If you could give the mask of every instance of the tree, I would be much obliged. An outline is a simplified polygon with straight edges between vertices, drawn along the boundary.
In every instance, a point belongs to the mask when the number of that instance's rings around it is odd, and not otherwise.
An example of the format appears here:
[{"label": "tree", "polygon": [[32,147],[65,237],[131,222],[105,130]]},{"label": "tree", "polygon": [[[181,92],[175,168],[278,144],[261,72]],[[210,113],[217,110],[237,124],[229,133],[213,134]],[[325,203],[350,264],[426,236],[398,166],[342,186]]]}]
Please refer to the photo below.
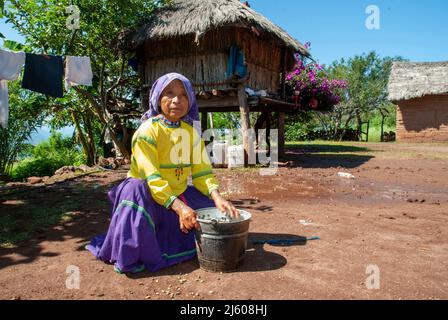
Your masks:
[{"label": "tree", "polygon": [[[101,124],[101,134],[108,128],[112,140],[123,156],[130,158],[126,145],[129,139],[125,124],[126,120],[142,113],[134,91],[139,86],[137,74],[127,65],[128,57],[124,56],[114,48],[121,31],[140,25],[156,7],[164,4],[169,1],[142,0],[18,0],[11,0],[6,3],[3,13],[7,20],[25,39],[25,44],[32,48],[32,52],[59,55],[90,56],[94,78],[92,87],[87,88],[75,87],[63,99],[52,99],[48,108],[59,115],[59,123],[70,121],[75,125],[79,139],[90,164],[94,161],[95,151],[95,120]],[[76,16],[66,11],[70,5],[75,5],[79,10],[79,29],[75,28]]]},{"label": "tree", "polygon": [[342,138],[345,131],[353,121],[355,124],[360,138],[360,135],[363,118],[370,116],[373,112],[378,111],[386,112],[390,108],[390,104],[387,98],[387,85],[391,67],[393,61],[404,60],[400,57],[391,58],[391,57],[380,58],[376,52],[370,52],[369,54],[357,55],[347,60],[343,59],[334,62],[326,69],[330,77],[341,78],[348,80],[348,87],[339,104],[334,107],[333,110],[322,118],[322,122],[327,124],[333,132],[333,139]]}]

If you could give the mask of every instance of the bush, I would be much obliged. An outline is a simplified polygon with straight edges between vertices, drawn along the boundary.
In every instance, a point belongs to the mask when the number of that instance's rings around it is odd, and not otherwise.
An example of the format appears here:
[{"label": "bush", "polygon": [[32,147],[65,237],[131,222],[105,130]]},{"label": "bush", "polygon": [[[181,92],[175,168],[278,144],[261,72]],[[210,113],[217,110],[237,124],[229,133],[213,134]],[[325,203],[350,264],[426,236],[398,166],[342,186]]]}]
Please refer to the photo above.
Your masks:
[{"label": "bush", "polygon": [[285,130],[285,137],[286,141],[301,141],[312,140],[312,132],[318,130],[319,122],[315,120],[312,112],[302,112],[297,114],[289,114],[286,119]]},{"label": "bush", "polygon": [[85,164],[86,160],[84,155],[80,150],[78,146],[73,142],[72,138],[65,138],[59,133],[52,133],[49,139],[35,146],[31,152],[32,156],[21,161],[13,167],[12,178],[15,180],[23,180],[31,176],[49,176],[53,175],[55,171],[64,166],[68,166],[72,165],[77,166]]},{"label": "bush", "polygon": [[53,175],[55,171],[65,165],[60,160],[51,158],[28,158],[18,163],[13,169],[12,176],[13,180],[24,180],[28,177],[33,176],[49,176]]}]

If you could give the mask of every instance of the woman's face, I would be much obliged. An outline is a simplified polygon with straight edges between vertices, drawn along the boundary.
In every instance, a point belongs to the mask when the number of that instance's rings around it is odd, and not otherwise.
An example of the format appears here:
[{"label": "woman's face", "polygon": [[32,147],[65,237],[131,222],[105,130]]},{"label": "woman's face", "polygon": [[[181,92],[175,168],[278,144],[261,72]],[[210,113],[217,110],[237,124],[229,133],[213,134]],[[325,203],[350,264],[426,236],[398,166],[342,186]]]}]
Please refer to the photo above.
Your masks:
[{"label": "woman's face", "polygon": [[161,95],[160,101],[160,105],[161,111],[166,118],[171,121],[179,121],[182,117],[186,115],[188,111],[189,103],[188,97],[183,84],[180,80],[173,80],[163,91]]}]

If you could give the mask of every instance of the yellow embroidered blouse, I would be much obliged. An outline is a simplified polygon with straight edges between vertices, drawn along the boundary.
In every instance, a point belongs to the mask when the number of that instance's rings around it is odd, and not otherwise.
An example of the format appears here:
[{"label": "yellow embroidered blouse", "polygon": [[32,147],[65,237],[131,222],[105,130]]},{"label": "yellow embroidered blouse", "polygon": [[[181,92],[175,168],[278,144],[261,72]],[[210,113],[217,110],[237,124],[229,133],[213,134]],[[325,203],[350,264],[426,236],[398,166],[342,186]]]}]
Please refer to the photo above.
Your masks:
[{"label": "yellow embroidered blouse", "polygon": [[188,123],[180,120],[180,126],[168,126],[162,119],[152,118],[143,122],[134,135],[132,141],[132,153],[130,169],[127,176],[133,178],[146,179],[153,199],[159,204],[168,209],[175,199],[186,190],[188,177],[192,174],[193,185],[203,194],[210,197],[211,192],[219,187],[218,182],[212,171],[212,167],[202,139],[195,129]]}]

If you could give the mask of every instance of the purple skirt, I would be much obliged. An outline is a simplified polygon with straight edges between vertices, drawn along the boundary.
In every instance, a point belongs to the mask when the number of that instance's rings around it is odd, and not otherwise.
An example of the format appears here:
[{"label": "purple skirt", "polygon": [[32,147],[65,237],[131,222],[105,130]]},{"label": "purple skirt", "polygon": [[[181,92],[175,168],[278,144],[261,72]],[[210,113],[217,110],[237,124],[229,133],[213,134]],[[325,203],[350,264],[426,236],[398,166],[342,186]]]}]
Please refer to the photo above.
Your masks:
[{"label": "purple skirt", "polygon": [[[107,194],[112,205],[112,218],[107,234],[96,236],[86,248],[95,255],[95,257],[107,263],[113,263],[116,271],[120,273],[135,273],[145,270],[154,271],[186,261],[196,256],[196,249],[193,229],[187,234],[181,233],[178,216],[174,211],[166,209],[153,200],[147,184],[144,180],[131,178],[127,178]],[[193,210],[215,206],[213,201],[201,193],[194,186],[188,186],[182,197]]]}]

